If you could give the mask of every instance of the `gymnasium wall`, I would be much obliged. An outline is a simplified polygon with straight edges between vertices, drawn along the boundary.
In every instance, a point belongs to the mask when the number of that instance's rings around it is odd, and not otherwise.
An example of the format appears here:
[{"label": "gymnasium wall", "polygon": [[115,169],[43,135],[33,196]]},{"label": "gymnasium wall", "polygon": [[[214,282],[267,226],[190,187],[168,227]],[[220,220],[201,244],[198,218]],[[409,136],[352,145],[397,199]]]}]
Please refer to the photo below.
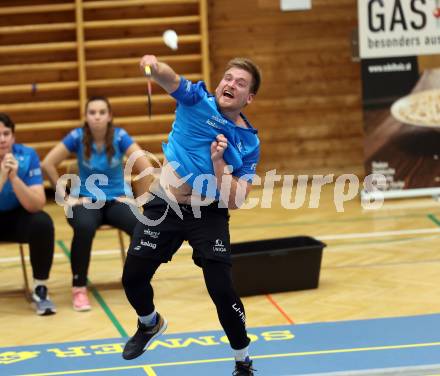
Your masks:
[{"label": "gymnasium wall", "polygon": [[[34,148],[41,158],[72,129],[81,125],[86,99],[98,95],[108,96],[112,105],[115,124],[124,127],[141,147],[162,159],[161,144],[166,139],[174,117],[175,101],[156,84],[152,84],[152,114],[148,117],[147,96],[147,83],[139,68],[140,57],[145,53],[155,54],[168,63],[180,73],[193,80],[209,79],[209,61],[207,53],[206,0],[1,0],[0,5],[0,112],[7,112],[16,123],[16,140]],[[176,52],[163,44],[162,33],[168,29],[175,29],[180,37],[179,48]],[[64,161],[60,166],[60,172],[67,171],[73,160]]]},{"label": "gymnasium wall", "polygon": [[259,168],[260,173],[275,168],[283,173],[354,173],[363,174],[363,142],[359,64],[351,61],[351,35],[357,24],[356,2],[352,0],[312,0],[312,10],[281,12],[279,0],[209,0],[208,14],[211,69],[211,82],[213,87],[221,77],[225,63],[234,56],[246,56],[256,60],[263,72],[263,85],[255,101],[245,112],[259,132],[262,143],[262,158]]},{"label": "gymnasium wall", "polygon": [[[149,118],[146,112],[146,84],[137,67],[139,57],[146,52],[156,53],[179,72],[194,80],[210,78],[212,90],[221,78],[226,61],[235,56],[248,56],[259,64],[263,72],[263,84],[256,100],[245,112],[259,132],[262,142],[262,157],[258,173],[274,169],[281,173],[363,173],[362,126],[359,64],[351,61],[351,35],[357,24],[356,2],[352,0],[312,0],[313,8],[308,11],[282,12],[278,0],[21,0],[3,0],[0,8],[0,110],[10,113],[17,124],[17,141],[32,145],[42,158],[70,129],[80,124],[85,98],[96,94],[109,96],[113,105],[116,122],[128,130],[141,146],[161,156],[161,142],[165,140],[173,119],[174,103],[159,87],[153,85],[153,116]],[[160,34],[168,27],[177,30],[181,37],[179,50],[173,51],[163,45]]]}]

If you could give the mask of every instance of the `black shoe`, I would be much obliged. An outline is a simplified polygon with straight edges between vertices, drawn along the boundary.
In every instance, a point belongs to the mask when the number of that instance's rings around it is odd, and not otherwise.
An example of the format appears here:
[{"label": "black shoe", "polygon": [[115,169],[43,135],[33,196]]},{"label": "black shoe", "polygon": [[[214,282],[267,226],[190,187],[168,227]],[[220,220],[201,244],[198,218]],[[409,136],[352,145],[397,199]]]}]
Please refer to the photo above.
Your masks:
[{"label": "black shoe", "polygon": [[135,359],[136,358],[144,353],[153,339],[161,334],[166,330],[167,326],[167,321],[157,312],[156,324],[154,326],[150,327],[143,324],[138,320],[137,324],[138,328],[136,332],[125,345],[122,355],[123,358],[127,360]]},{"label": "black shoe", "polygon": [[256,370],[252,368],[252,361],[248,358],[247,357],[245,361],[236,361],[235,370],[232,375],[235,376],[253,376]]}]

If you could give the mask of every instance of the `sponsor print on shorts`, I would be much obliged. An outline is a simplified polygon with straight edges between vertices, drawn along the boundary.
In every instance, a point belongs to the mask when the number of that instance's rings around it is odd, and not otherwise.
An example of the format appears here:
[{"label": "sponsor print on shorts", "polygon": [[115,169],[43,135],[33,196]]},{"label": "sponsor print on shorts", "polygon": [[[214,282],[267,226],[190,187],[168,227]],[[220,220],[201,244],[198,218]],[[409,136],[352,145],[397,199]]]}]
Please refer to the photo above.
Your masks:
[{"label": "sponsor print on shorts", "polygon": [[149,247],[150,248],[154,250],[157,248],[157,244],[149,241],[147,239],[146,241],[142,239],[140,240],[140,244],[134,247],[134,250],[137,251],[141,250],[141,248]]},{"label": "sponsor print on shorts", "polygon": [[220,239],[216,239],[215,244],[213,247],[213,251],[216,252],[222,253],[227,252],[227,249],[223,243],[224,242]]},{"label": "sponsor print on shorts", "polygon": [[157,239],[158,239],[159,235],[160,235],[160,231],[153,231],[149,229],[144,229],[143,233],[145,234],[143,235],[147,235],[152,238]]}]

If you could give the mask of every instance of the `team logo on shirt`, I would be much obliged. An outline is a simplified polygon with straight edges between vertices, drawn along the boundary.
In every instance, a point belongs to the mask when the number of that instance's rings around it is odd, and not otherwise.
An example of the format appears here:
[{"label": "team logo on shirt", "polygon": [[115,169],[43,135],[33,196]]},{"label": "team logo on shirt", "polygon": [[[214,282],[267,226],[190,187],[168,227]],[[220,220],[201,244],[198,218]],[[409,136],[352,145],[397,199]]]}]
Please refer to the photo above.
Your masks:
[{"label": "team logo on shirt", "polygon": [[216,115],[212,115],[211,118],[211,119],[224,125],[227,124],[228,121],[227,120]]},{"label": "team logo on shirt", "polygon": [[228,121],[216,115],[212,115],[211,118],[206,121],[206,123],[214,128],[219,129],[223,129],[222,125],[226,125]]},{"label": "team logo on shirt", "polygon": [[92,168],[92,164],[91,164],[90,160],[83,159],[82,158],[81,163],[84,167],[91,169]]},{"label": "team logo on shirt", "polygon": [[71,131],[71,133],[70,133],[73,138],[76,139],[80,137],[80,130],[78,129],[74,129],[76,130]]},{"label": "team logo on shirt", "polygon": [[29,176],[31,177],[36,176],[40,176],[42,173],[40,168],[36,168],[29,171]]},{"label": "team logo on shirt", "polygon": [[119,159],[115,156],[113,156],[110,162],[110,167],[114,168],[115,167],[120,165],[120,163]]},{"label": "team logo on shirt", "polygon": [[214,128],[222,130],[220,129],[222,129],[220,125],[216,124],[215,122],[210,119],[209,119],[205,122],[209,125]]}]

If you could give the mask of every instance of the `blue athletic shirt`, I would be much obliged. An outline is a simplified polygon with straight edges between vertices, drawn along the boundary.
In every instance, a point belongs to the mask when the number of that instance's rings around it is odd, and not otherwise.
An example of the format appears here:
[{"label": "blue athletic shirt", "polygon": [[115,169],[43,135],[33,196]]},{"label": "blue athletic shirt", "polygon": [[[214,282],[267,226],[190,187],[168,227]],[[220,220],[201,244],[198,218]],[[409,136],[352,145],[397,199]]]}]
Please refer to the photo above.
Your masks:
[{"label": "blue athletic shirt", "polygon": [[[72,189],[70,193],[73,197],[77,196],[109,201],[121,196],[125,196],[124,186],[129,193],[131,191],[124,179],[123,170],[123,158],[126,151],[134,142],[125,130],[114,127],[113,145],[115,152],[109,163],[104,147],[99,153],[93,141],[90,159],[85,159],[83,141],[83,128],[77,128],[71,131],[62,141],[69,151],[76,153],[78,163],[79,177],[81,181],[81,185]],[[94,184],[97,188],[103,191],[104,195],[93,187],[89,190],[86,186],[86,180],[93,174],[104,174],[108,179],[108,185],[95,179],[89,182]]]},{"label": "blue athletic shirt", "polygon": [[163,143],[163,151],[168,161],[177,165],[176,171],[192,188],[203,196],[219,198],[219,194],[215,182],[215,175],[211,158],[210,146],[218,134],[224,134],[228,141],[228,146],[224,154],[225,163],[232,166],[232,174],[237,177],[245,179],[248,183],[252,181],[260,155],[260,142],[256,131],[243,114],[240,114],[249,128],[239,127],[221,113],[217,105],[215,96],[208,92],[203,80],[195,84],[181,76],[179,87],[170,95],[176,99],[177,103],[175,120],[168,138],[168,143]]},{"label": "blue athletic shirt", "polygon": [[[21,180],[28,186],[43,184],[43,181],[39,158],[36,152],[33,148],[20,144],[13,144],[12,149],[12,153],[18,162],[18,169],[17,173]],[[7,180],[0,193],[0,211],[8,211],[20,207],[21,205],[14,192],[10,181]]]}]

